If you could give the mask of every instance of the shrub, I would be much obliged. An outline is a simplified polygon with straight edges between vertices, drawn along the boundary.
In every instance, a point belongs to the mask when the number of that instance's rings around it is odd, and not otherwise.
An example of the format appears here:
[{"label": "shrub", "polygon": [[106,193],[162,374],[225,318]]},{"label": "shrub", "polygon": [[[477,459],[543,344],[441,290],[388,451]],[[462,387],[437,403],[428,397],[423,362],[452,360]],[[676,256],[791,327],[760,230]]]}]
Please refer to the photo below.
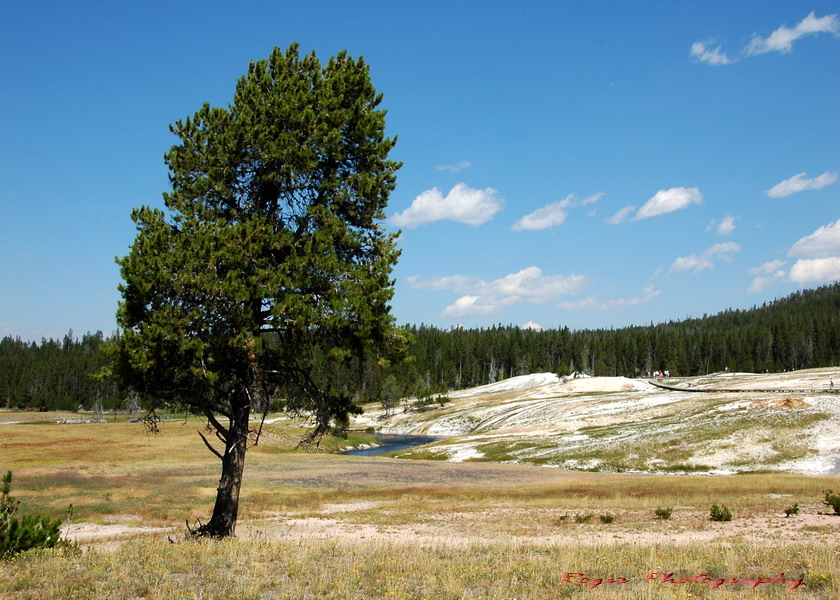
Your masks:
[{"label": "shrub", "polygon": [[656,517],[660,519],[665,520],[669,519],[672,513],[672,507],[658,507],[655,512]]},{"label": "shrub", "polygon": [[728,508],[724,505],[720,506],[713,504],[710,510],[710,517],[712,521],[717,521],[721,522],[726,521],[731,521],[732,515]]},{"label": "shrub", "polygon": [[18,518],[15,514],[19,507],[19,501],[10,496],[12,472],[8,471],[2,480],[3,485],[0,491],[0,559],[7,559],[17,554],[31,549],[55,547],[59,542],[61,520],[51,521],[48,516],[39,515],[25,515]]},{"label": "shrub", "polygon": [[833,509],[834,514],[840,515],[840,494],[836,494],[833,490],[825,490],[823,503]]},{"label": "shrub", "polygon": [[19,505],[19,501],[9,496],[12,476],[12,472],[8,471],[6,475],[2,479],[2,487],[0,490],[0,528],[4,527],[9,520],[16,511]]},{"label": "shrub", "polygon": [[785,511],[786,517],[790,517],[791,515],[795,515],[799,514],[800,510],[797,502],[794,505],[789,507],[783,510]]},{"label": "shrub", "polygon": [[606,524],[612,523],[614,520],[614,516],[609,514],[605,514],[607,515],[601,515],[599,518],[601,522],[601,523]]},{"label": "shrub", "polygon": [[412,403],[412,407],[416,410],[420,412],[424,412],[434,403],[434,399],[430,396],[426,396],[419,399]]},{"label": "shrub", "polygon": [[576,523],[586,523],[590,521],[594,515],[590,514],[580,515],[581,514],[576,514],[574,518]]}]

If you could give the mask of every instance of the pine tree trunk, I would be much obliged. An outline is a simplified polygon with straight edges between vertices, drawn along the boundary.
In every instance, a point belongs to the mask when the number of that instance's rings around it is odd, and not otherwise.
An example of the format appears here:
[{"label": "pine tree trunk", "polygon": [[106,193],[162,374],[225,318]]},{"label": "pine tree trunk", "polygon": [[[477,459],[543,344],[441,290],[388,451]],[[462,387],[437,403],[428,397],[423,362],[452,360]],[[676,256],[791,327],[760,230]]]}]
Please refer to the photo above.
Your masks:
[{"label": "pine tree trunk", "polygon": [[228,430],[229,434],[224,456],[222,460],[222,473],[217,491],[217,495],[211,520],[197,531],[198,534],[213,537],[226,537],[234,535],[238,515],[239,497],[245,462],[248,436],[250,409],[250,404],[247,399],[243,399],[238,408],[232,413],[236,416],[232,419]]}]

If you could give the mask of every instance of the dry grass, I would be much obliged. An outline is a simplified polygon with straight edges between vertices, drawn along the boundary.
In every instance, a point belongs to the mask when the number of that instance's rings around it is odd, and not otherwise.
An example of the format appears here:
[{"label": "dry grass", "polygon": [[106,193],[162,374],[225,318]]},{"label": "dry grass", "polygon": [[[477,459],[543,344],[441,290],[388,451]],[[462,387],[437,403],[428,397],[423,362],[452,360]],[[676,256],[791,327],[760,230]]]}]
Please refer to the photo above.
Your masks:
[{"label": "dry grass", "polygon": [[[260,445],[249,452],[240,516],[243,539],[212,543],[168,543],[167,535],[137,536],[93,544],[80,553],[34,552],[0,565],[0,598],[131,598],[336,598],[553,599],[576,596],[582,589],[561,580],[566,572],[586,573],[592,578],[628,578],[628,584],[601,584],[594,593],[600,598],[790,598],[827,599],[840,597],[840,569],[835,541],[840,533],[840,517],[784,519],[782,510],[797,501],[813,517],[825,488],[840,489],[840,478],[763,473],[725,477],[657,476],[573,472],[522,465],[415,461],[293,452],[301,432],[290,423],[272,424]],[[62,516],[72,502],[77,522],[169,526],[180,532],[184,519],[209,516],[219,466],[194,433],[200,421],[167,422],[159,436],[148,436],[139,424],[69,425],[3,425],[0,440],[0,470],[14,470],[13,490],[27,509]],[[744,584],[726,584],[714,590],[703,584],[642,583],[647,572],[744,578],[785,576],[805,581],[795,592],[779,584],[763,584],[757,593]],[[736,517],[730,524],[709,524],[708,506],[724,502]],[[674,506],[672,520],[660,521],[653,516],[657,506]],[[308,520],[322,529],[295,531],[288,522]],[[593,514],[590,523],[575,524],[576,515]],[[615,515],[615,523],[600,523],[599,515]]]},{"label": "dry grass", "polygon": [[[439,545],[409,546],[384,543],[351,543],[344,541],[304,540],[296,542],[267,541],[170,544],[151,539],[138,539],[110,553],[92,551],[65,556],[52,552],[34,553],[0,567],[0,596],[10,598],[49,600],[109,598],[114,600],[195,598],[286,599],[524,599],[543,600],[576,597],[586,590],[563,579],[567,573],[583,573],[596,586],[596,579],[627,579],[627,584],[602,582],[593,592],[599,598],[623,599],[698,598],[795,598],[829,600],[840,596],[837,549],[816,553],[806,547],[790,547],[780,550],[740,545],[708,545],[685,548],[666,544],[653,546],[535,546],[506,541],[458,547]],[[794,583],[764,583],[754,592],[751,583],[724,583],[712,591],[712,583],[682,583],[644,582],[649,573],[674,573],[673,579],[696,575],[739,580],[777,577],[781,573]],[[803,582],[794,592],[790,590],[801,578]]]}]

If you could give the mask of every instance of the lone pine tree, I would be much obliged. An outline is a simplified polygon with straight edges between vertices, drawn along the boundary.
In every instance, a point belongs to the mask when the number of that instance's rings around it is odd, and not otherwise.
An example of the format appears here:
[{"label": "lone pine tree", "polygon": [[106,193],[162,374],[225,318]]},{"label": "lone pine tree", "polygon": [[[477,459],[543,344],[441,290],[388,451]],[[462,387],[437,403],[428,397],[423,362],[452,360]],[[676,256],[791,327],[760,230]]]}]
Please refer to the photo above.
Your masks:
[{"label": "lone pine tree", "polygon": [[166,211],[144,206],[131,213],[138,232],[129,254],[118,261],[123,279],[117,317],[122,333],[113,351],[113,371],[126,386],[154,398],[180,403],[204,415],[216,440],[201,439],[222,462],[222,470],[212,517],[196,533],[220,537],[234,535],[252,408],[267,398],[282,398],[286,408],[314,416],[313,440],[358,411],[345,378],[323,374],[355,372],[350,368],[400,342],[388,306],[394,290],[390,272],[398,256],[394,235],[385,232],[380,223],[400,164],[387,158],[396,140],[385,136],[385,113],[364,61],[342,52],[323,65],[314,53],[302,57],[294,44],[286,51],[275,48],[268,59],[250,63],[247,74],[238,80],[232,103],[225,109],[204,104],[194,115],[169,126],[179,140],[165,155],[172,190],[164,194]]}]

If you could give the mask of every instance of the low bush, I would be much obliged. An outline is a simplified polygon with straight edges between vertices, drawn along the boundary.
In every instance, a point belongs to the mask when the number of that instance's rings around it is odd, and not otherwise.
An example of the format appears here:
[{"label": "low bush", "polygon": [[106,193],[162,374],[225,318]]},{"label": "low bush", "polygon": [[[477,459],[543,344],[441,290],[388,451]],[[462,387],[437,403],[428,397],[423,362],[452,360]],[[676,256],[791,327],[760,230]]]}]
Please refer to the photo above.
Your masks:
[{"label": "low bush", "polygon": [[710,517],[712,521],[724,522],[725,521],[731,521],[732,515],[729,509],[725,505],[719,506],[717,504],[713,504],[710,510]]},{"label": "low bush", "polygon": [[10,496],[12,472],[8,471],[2,480],[2,489],[0,489],[0,559],[7,559],[17,554],[31,549],[56,547],[60,540],[60,520],[51,520],[48,516],[36,515],[24,515],[20,517],[16,516],[20,502]]},{"label": "low bush", "polygon": [[827,506],[833,509],[835,515],[840,515],[840,494],[836,494],[833,490],[825,490],[823,503]]},{"label": "low bush", "polygon": [[670,518],[673,509],[670,507],[658,507],[655,512],[656,517],[663,520],[666,520]]},{"label": "low bush", "polygon": [[785,509],[784,510],[786,517],[790,517],[791,515],[795,515],[799,514],[800,511],[798,503],[793,504],[795,505],[789,507]]},{"label": "low bush", "polygon": [[614,522],[614,516],[609,514],[604,514],[606,515],[600,515],[599,519],[600,519],[601,523],[606,524],[608,524]]}]

